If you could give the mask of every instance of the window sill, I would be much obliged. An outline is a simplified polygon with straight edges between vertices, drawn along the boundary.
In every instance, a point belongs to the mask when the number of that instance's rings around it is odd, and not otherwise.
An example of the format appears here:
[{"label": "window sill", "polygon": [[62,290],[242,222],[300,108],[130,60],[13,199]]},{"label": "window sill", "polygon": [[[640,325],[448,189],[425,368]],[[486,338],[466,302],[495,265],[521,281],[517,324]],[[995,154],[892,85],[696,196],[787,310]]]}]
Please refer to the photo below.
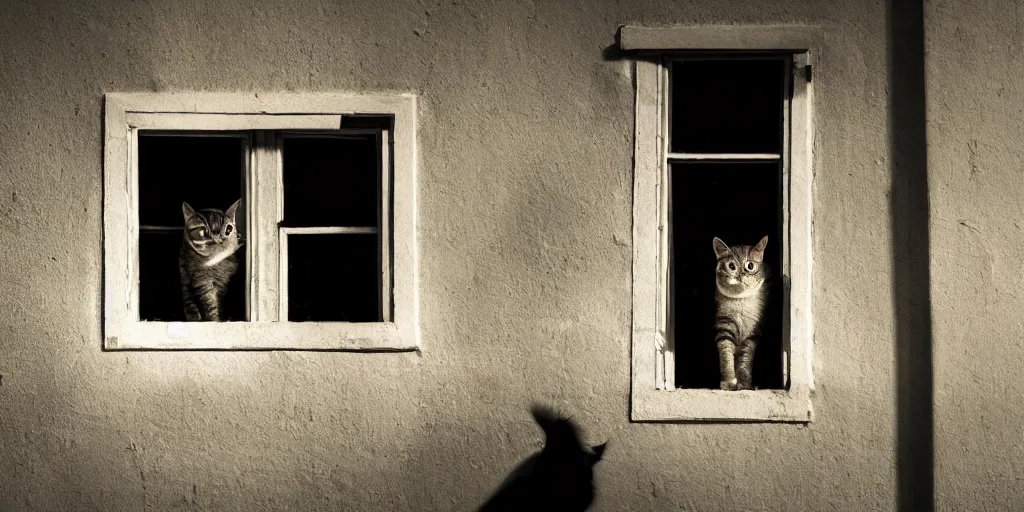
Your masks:
[{"label": "window sill", "polygon": [[647,390],[634,390],[631,411],[631,420],[638,422],[759,422],[790,423],[809,423],[813,421],[813,409],[808,390],[764,390],[730,391],[703,389],[680,389],[662,390],[651,389]]},{"label": "window sill", "polygon": [[335,351],[411,351],[418,350],[415,334],[408,330],[402,331],[397,323],[255,322],[139,322],[126,325],[122,332],[108,334],[104,339],[104,350],[312,350]]}]

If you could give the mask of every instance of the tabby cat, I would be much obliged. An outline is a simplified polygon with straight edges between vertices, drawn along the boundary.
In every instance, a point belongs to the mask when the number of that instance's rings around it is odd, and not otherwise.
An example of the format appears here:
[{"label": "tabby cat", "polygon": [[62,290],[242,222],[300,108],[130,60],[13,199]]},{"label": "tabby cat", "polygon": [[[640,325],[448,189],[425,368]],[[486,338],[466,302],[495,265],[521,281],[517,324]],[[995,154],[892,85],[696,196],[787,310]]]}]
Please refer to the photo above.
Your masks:
[{"label": "tabby cat", "polygon": [[534,419],[544,432],[546,439],[543,449],[520,464],[499,488],[477,512],[482,512],[550,510],[564,512],[582,512],[589,508],[594,499],[593,466],[602,459],[606,443],[588,449],[580,442],[576,425],[569,419],[557,416],[553,411],[545,407],[535,406],[531,411]]},{"label": "tabby cat", "polygon": [[239,267],[235,252],[241,247],[235,217],[240,199],[225,210],[209,209],[195,210],[185,201],[182,205],[185,226],[183,240],[179,254],[179,265],[184,313],[187,321],[221,321],[222,308],[225,303],[228,284]]},{"label": "tabby cat", "polygon": [[768,282],[769,270],[763,262],[768,237],[764,236],[754,247],[743,245],[730,247],[717,237],[712,240],[717,259],[716,278],[716,306],[715,341],[718,349],[720,368],[720,387],[724,390],[738,390],[753,389],[752,368],[756,347],[761,334],[761,327],[769,290]]}]

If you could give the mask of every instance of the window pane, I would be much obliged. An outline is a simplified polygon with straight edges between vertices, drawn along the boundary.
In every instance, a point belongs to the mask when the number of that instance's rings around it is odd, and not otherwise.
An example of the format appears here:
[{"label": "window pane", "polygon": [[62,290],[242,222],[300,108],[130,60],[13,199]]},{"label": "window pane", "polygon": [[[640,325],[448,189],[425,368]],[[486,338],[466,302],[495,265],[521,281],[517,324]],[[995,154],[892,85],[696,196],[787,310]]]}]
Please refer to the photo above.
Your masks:
[{"label": "window pane", "polygon": [[785,60],[734,60],[694,60],[673,62],[670,69],[670,151],[678,153],[781,153],[782,136]]},{"label": "window pane", "polygon": [[376,134],[360,136],[314,137],[285,137],[283,151],[284,225],[295,227],[341,226],[368,227],[376,226],[378,222],[379,170],[380,150]]},{"label": "window pane", "polygon": [[[206,136],[182,136],[148,135],[143,132],[139,134],[139,220],[141,225],[170,226],[183,226],[182,202],[187,201],[194,209],[215,208],[223,210],[242,197],[244,188],[245,157],[243,153],[244,141],[243,137]],[[245,219],[243,206],[239,211],[238,219]]]},{"label": "window pane", "polygon": [[[140,265],[139,281],[140,301],[140,321],[185,321],[178,265],[179,251],[184,238],[181,230],[145,230],[140,233],[139,255]],[[245,269],[243,264],[228,285],[227,302],[223,307],[222,316],[226,321],[245,321]]]},{"label": "window pane", "polygon": [[[212,208],[224,211],[243,196],[246,165],[246,138],[242,136],[223,136],[223,132],[212,134],[193,133],[188,135],[174,135],[140,132],[138,144],[139,186],[139,222],[142,227],[139,234],[140,319],[151,321],[184,321],[178,259],[183,237],[181,229],[184,223],[182,203],[187,202],[196,210]],[[231,321],[246,321],[245,300],[245,278],[247,274],[243,250],[236,254],[241,265],[228,287],[228,299],[222,310],[222,318]],[[244,244],[246,230],[246,208],[243,200],[236,213],[236,226]],[[147,229],[148,225],[166,229]]]},{"label": "window pane", "polygon": [[719,368],[717,350],[714,340],[716,259],[712,241],[717,236],[729,245],[755,245],[764,235],[769,237],[764,263],[772,274],[770,295],[753,368],[754,386],[762,388],[782,388],[782,282],[780,278],[782,250],[782,187],[780,162],[749,162],[675,163],[671,165],[671,218],[674,268],[672,278],[677,387],[718,389],[719,385]]},{"label": "window pane", "polygon": [[382,321],[380,309],[381,297],[380,272],[378,236],[374,234],[289,234],[288,239],[288,321],[330,321],[371,322]]}]

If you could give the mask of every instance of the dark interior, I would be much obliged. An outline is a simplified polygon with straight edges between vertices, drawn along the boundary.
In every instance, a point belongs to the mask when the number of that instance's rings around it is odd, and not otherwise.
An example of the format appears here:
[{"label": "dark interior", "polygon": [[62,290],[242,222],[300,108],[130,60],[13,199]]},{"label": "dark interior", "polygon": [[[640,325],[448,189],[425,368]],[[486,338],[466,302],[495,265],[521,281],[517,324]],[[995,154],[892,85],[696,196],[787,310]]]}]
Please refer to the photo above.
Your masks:
[{"label": "dark interior", "polygon": [[374,322],[382,320],[380,306],[381,296],[378,234],[323,234],[301,235],[288,235],[288,321],[327,321]]},{"label": "dark interior", "polygon": [[780,275],[782,248],[781,171],[778,161],[761,162],[676,163],[671,165],[672,229],[674,267],[671,281],[674,285],[672,308],[674,313],[676,360],[676,387],[717,389],[719,385],[718,351],[714,342],[716,260],[712,240],[716,235],[729,245],[755,245],[764,235],[769,237],[764,263],[771,272],[770,293],[761,340],[755,353],[754,385],[759,388],[782,388],[782,289]]},{"label": "dark interior", "polygon": [[297,227],[332,226],[373,227],[378,225],[379,167],[380,153],[376,134],[357,136],[307,137],[285,137],[283,150],[284,222],[286,226]]},{"label": "dark interior", "polygon": [[[141,226],[139,237],[139,257],[140,319],[148,321],[184,321],[178,265],[178,257],[183,238],[182,230],[183,223],[182,202],[187,201],[194,209],[215,208],[224,210],[244,195],[245,149],[243,136],[222,133],[210,134],[195,133],[185,136],[142,132],[139,136],[139,222]],[[244,246],[236,254],[241,265],[229,286],[227,302],[224,306],[224,317],[230,321],[244,321],[248,318],[245,309],[245,252],[248,247]],[[246,230],[244,200],[235,216],[238,228],[244,244]]]},{"label": "dark interior", "polygon": [[[291,227],[379,227],[381,154],[378,135],[371,133],[364,135],[349,135],[322,137],[287,136],[283,150],[284,224]],[[288,239],[288,321],[331,321],[370,322],[381,321],[381,254],[378,234],[291,234]]]},{"label": "dark interior", "polygon": [[731,58],[721,55],[674,61],[670,65],[669,111],[670,149],[672,153],[779,154],[777,160],[674,160],[670,165],[671,220],[670,233],[673,264],[670,273],[670,313],[673,317],[676,362],[675,381],[677,388],[719,388],[720,376],[717,348],[714,342],[716,258],[711,240],[717,236],[731,246],[756,244],[764,235],[769,237],[764,263],[771,273],[769,299],[753,368],[755,388],[783,388],[783,292],[781,270],[783,217],[781,156],[784,142],[783,113],[788,59],[771,56],[763,58]]},{"label": "dark interior", "polygon": [[[194,209],[213,208],[224,210],[244,195],[245,141],[242,134],[192,132],[195,136],[168,135],[158,133],[148,134],[144,132],[139,134],[139,224],[146,225],[181,227],[183,223],[182,202],[187,201]],[[239,221],[244,220],[242,201],[238,216]],[[244,234],[244,226],[239,224],[239,228]]]},{"label": "dark interior", "polygon": [[781,153],[783,109],[786,59],[762,59],[685,60],[672,62],[670,70],[670,151],[674,153]]},{"label": "dark interior", "polygon": [[[177,231],[144,231],[140,233],[140,319],[147,321],[185,321],[181,297],[180,278],[178,272],[178,257],[182,239],[182,232]],[[246,321],[245,300],[245,280],[243,248],[237,253],[240,260],[239,270],[234,276],[228,286],[228,299],[222,314],[227,321]]]}]

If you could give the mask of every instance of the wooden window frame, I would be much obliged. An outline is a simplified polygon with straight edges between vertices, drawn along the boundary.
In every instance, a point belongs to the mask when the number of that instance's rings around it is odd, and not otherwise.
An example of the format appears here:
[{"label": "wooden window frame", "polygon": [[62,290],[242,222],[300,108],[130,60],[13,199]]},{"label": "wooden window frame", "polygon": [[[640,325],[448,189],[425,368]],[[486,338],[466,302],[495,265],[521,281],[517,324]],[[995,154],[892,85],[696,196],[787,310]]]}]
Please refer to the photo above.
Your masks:
[{"label": "wooden window frame", "polygon": [[[813,27],[760,26],[696,27],[621,27],[620,48],[635,55],[636,117],[633,216],[633,294],[631,419],[635,421],[808,423],[814,420],[812,368],[813,328],[811,313],[812,274],[813,134],[811,59],[817,52],[818,33]],[[781,52],[792,54],[792,95],[786,104],[787,142],[780,156],[783,160],[783,340],[786,389],[729,391],[713,389],[683,389],[674,387],[674,337],[669,316],[668,186],[670,161],[732,158],[740,155],[698,155],[668,153],[668,69],[666,63],[690,52]],[[745,158],[770,159],[775,155],[741,155]]]},{"label": "wooden window frame", "polygon": [[[232,93],[112,93],[105,95],[104,196],[104,350],[307,350],[402,351],[419,350],[417,245],[416,240],[416,97],[410,94],[370,95],[319,93],[236,94]],[[250,274],[246,288],[250,322],[163,322],[139,321],[138,254],[138,176],[137,143],[139,130],[248,132],[246,196],[247,261]],[[348,232],[353,228],[283,228],[282,140],[292,129],[315,134],[367,133],[365,128],[345,128],[345,115],[387,116],[393,119],[392,129],[371,131],[382,134],[380,230],[381,251],[382,322],[289,322],[283,316],[287,303],[287,232]]]}]

